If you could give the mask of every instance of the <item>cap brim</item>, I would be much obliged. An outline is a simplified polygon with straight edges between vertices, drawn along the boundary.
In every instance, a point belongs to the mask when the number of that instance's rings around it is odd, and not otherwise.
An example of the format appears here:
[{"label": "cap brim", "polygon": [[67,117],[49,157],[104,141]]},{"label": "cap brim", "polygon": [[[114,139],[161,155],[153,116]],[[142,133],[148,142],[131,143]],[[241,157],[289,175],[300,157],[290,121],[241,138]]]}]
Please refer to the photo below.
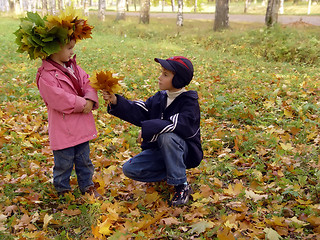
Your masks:
[{"label": "cap brim", "polygon": [[172,66],[167,60],[156,58],[154,58],[154,61],[159,62],[162,67],[168,70],[175,72],[175,70]]}]

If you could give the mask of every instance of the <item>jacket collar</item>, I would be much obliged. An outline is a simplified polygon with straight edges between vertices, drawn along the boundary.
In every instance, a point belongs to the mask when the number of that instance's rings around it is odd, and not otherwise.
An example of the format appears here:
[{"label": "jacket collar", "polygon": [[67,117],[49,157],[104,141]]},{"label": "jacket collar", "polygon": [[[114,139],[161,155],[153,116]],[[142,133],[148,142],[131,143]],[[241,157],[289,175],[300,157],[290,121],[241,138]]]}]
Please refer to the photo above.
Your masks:
[{"label": "jacket collar", "polygon": [[[43,59],[42,62],[42,66],[45,70],[49,71],[56,70],[58,69],[45,59]],[[76,55],[74,55],[72,59],[69,60],[74,61],[76,62]]]}]

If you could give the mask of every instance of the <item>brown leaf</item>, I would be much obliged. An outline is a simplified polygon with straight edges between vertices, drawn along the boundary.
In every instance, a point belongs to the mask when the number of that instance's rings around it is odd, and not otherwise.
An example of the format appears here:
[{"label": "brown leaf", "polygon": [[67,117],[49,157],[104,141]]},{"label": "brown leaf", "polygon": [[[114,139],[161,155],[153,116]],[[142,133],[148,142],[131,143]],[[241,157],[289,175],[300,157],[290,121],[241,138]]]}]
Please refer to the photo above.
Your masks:
[{"label": "brown leaf", "polygon": [[17,213],[15,212],[19,209],[18,208],[16,205],[12,205],[7,207],[6,206],[4,213],[5,215],[10,216],[14,213]]},{"label": "brown leaf", "polygon": [[67,215],[69,216],[73,216],[80,215],[81,214],[81,210],[77,209],[73,210],[69,209],[64,209],[62,212]]},{"label": "brown leaf", "polygon": [[178,218],[170,217],[168,218],[164,218],[160,220],[160,223],[167,226],[173,225],[177,225],[181,223],[176,219]]}]

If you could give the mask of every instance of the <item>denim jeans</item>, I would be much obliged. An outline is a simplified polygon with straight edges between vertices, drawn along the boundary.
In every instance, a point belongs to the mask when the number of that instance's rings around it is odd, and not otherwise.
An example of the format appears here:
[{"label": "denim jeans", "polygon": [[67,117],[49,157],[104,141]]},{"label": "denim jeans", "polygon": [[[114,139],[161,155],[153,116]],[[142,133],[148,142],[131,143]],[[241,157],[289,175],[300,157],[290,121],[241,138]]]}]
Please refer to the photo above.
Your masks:
[{"label": "denim jeans", "polygon": [[60,150],[53,150],[54,159],[53,178],[53,184],[58,193],[67,190],[71,190],[70,183],[70,178],[73,168],[74,164],[77,177],[78,184],[81,192],[85,192],[89,186],[93,186],[94,184],[92,178],[94,171],[94,167],[89,157],[90,153],[89,142],[86,142],[75,146]]},{"label": "denim jeans", "polygon": [[145,182],[155,182],[160,181],[166,179],[169,185],[177,185],[185,183],[187,181],[186,172],[186,167],[183,160],[187,157],[188,149],[186,142],[181,138],[177,135],[173,133],[164,133],[159,136],[158,141],[158,148],[144,150],[139,154],[132,158],[123,165],[123,173],[128,177],[134,180]]}]

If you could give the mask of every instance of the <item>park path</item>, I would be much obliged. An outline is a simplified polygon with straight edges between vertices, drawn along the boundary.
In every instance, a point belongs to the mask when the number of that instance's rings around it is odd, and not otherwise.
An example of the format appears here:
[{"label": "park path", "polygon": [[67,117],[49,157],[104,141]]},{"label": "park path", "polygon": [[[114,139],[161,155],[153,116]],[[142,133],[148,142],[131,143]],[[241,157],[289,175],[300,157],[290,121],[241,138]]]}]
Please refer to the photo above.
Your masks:
[{"label": "park path", "polygon": [[[302,16],[290,15],[279,15],[278,20],[279,23],[284,24],[288,24],[300,21],[310,24],[318,26],[320,26],[320,16],[300,15]],[[237,15],[229,14],[229,21],[231,22],[235,22],[264,23],[265,21],[265,16],[263,15]],[[206,20],[214,20],[214,13],[203,13],[199,14],[193,13],[184,13],[183,15],[185,19]],[[150,17],[153,18],[176,18],[178,14],[174,13],[150,13]],[[139,16],[140,12],[126,12],[127,17],[128,16]],[[114,15],[117,13],[115,12],[107,12],[107,14]]]}]

